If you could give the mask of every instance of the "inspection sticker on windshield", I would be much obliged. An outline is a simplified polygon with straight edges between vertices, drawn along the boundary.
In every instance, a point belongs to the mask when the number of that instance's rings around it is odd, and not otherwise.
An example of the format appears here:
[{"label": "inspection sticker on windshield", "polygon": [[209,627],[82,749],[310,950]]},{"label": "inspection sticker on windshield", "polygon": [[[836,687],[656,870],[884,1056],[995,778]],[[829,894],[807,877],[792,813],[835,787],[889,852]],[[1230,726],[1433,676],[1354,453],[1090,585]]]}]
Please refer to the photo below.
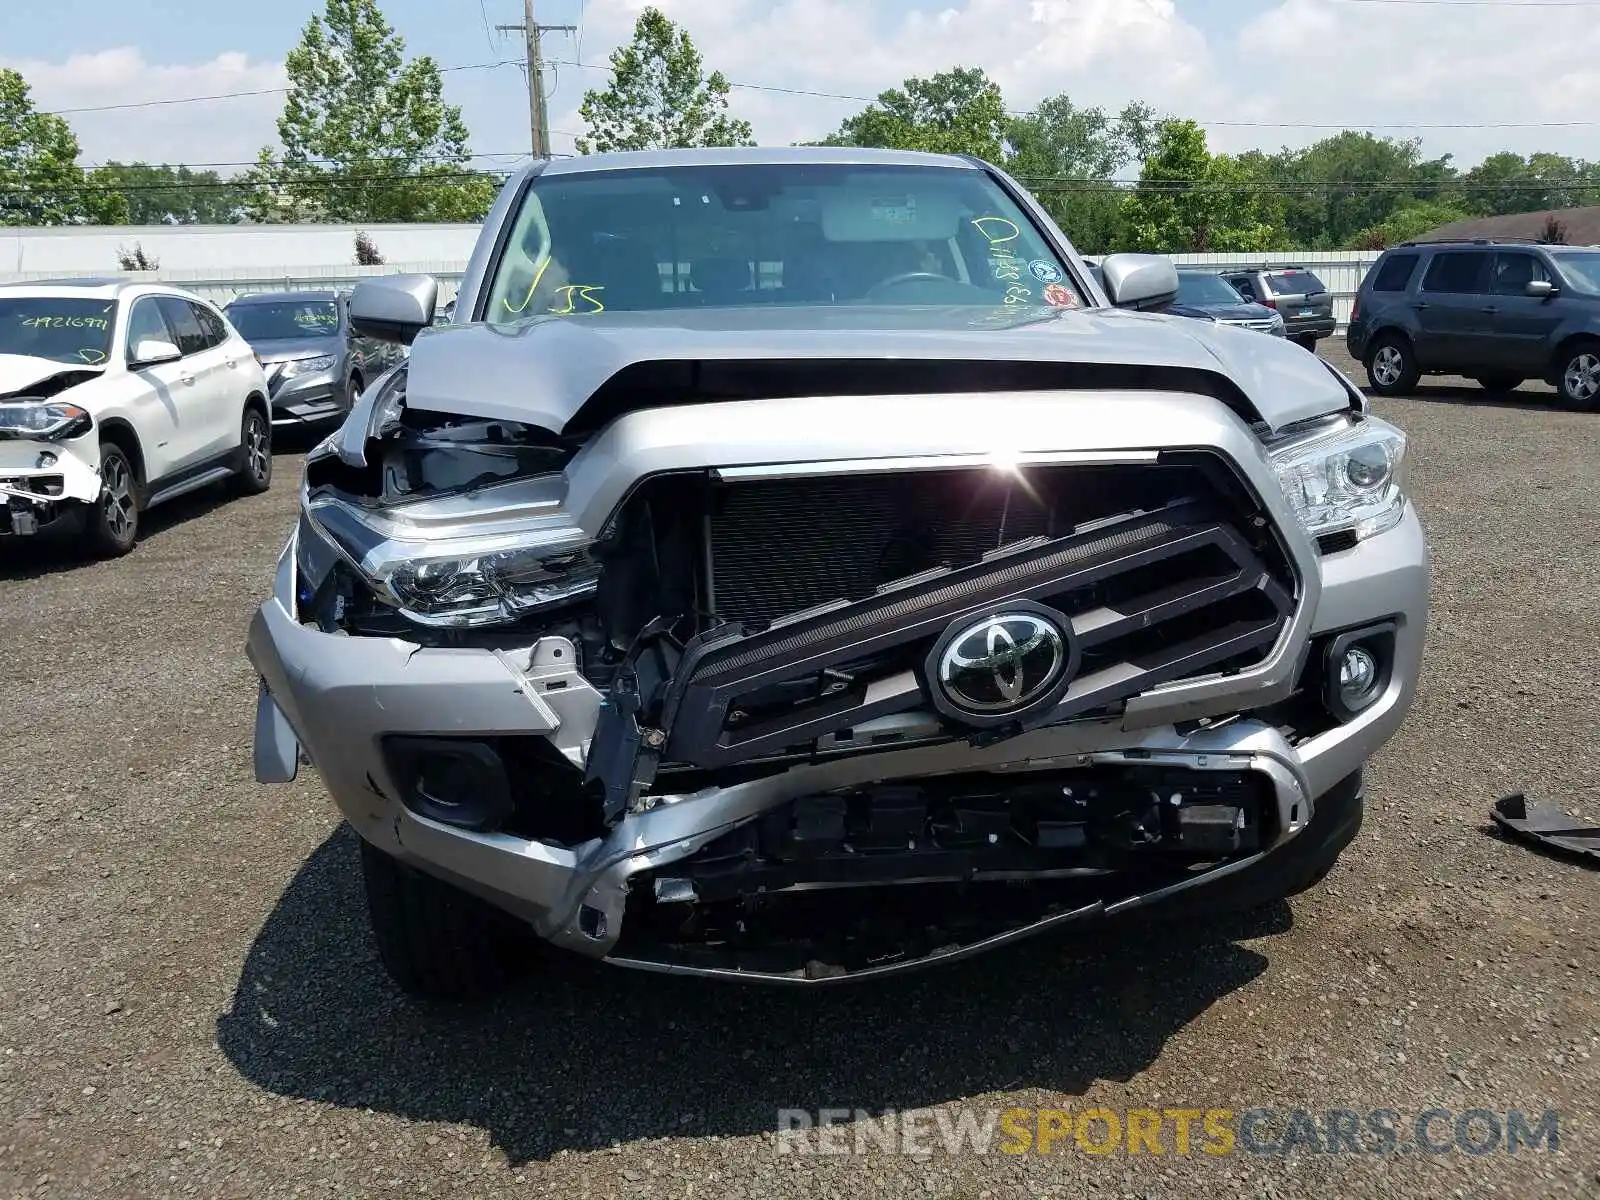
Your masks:
[{"label": "inspection sticker on windshield", "polygon": [[1043,297],[1047,304],[1054,307],[1069,308],[1078,308],[1077,299],[1069,289],[1058,283],[1051,283],[1044,288]]},{"label": "inspection sticker on windshield", "polygon": [[873,197],[870,203],[872,220],[893,224],[914,224],[916,220],[916,198],[911,195],[891,198]]},{"label": "inspection sticker on windshield", "polygon": [[1045,284],[1060,282],[1061,276],[1059,269],[1052,263],[1042,260],[1036,260],[1029,263],[1029,270],[1033,277]]}]

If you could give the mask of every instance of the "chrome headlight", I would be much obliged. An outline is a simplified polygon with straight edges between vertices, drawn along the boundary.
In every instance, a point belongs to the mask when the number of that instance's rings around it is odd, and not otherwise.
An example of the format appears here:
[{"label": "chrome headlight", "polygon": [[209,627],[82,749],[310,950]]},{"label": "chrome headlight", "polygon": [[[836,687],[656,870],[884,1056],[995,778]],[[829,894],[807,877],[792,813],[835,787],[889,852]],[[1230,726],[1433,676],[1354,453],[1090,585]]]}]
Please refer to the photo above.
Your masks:
[{"label": "chrome headlight", "polygon": [[330,369],[335,365],[336,357],[330,354],[286,361],[281,366],[281,376],[286,379],[312,374]]},{"label": "chrome headlight", "polygon": [[93,423],[88,412],[77,405],[56,400],[24,400],[0,402],[0,437],[24,438],[43,440],[60,440],[76,436],[90,428]]},{"label": "chrome headlight", "polygon": [[375,509],[335,497],[309,495],[304,503],[307,520],[363,576],[376,593],[410,619],[429,626],[468,627],[509,623],[533,612],[562,605],[592,594],[598,586],[600,565],[589,553],[591,539],[559,506],[563,477],[557,474],[477,490],[469,496],[458,495]]},{"label": "chrome headlight", "polygon": [[1405,508],[1404,475],[1407,438],[1403,431],[1383,420],[1371,417],[1274,446],[1270,452],[1274,471],[1291,508],[1312,537],[1349,530],[1362,540],[1392,528],[1402,520]]}]

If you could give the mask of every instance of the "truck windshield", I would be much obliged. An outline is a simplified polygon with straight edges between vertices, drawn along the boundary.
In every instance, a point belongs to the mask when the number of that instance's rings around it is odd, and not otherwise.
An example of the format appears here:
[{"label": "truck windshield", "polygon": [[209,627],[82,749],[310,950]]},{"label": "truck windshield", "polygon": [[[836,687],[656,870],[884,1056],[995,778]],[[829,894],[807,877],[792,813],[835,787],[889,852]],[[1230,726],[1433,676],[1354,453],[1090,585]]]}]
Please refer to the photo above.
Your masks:
[{"label": "truck windshield", "polygon": [[0,299],[0,354],[29,356],[78,365],[95,366],[106,362],[116,321],[116,302],[102,299],[66,298],[31,296],[8,296]]},{"label": "truck windshield", "polygon": [[501,325],[543,316],[589,317],[607,312],[762,306],[919,305],[1077,308],[1086,302],[1066,266],[1003,188],[981,169],[831,164],[761,164],[605,171],[541,176],[527,189],[490,283],[481,319]]},{"label": "truck windshield", "polygon": [[248,341],[261,341],[333,336],[338,330],[339,316],[336,304],[329,301],[284,301],[235,304],[226,308],[226,314],[241,336]]},{"label": "truck windshield", "polygon": [[1600,252],[1593,251],[1575,252],[1552,251],[1552,255],[1567,281],[1574,289],[1589,295],[1600,295]]}]

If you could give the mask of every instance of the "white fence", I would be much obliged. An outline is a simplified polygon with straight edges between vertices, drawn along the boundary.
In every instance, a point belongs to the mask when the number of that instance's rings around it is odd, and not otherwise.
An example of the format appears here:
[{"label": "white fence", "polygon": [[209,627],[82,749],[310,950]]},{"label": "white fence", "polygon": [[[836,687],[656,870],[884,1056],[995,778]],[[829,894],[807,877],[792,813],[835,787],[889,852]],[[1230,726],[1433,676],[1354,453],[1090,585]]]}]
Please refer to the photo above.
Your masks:
[{"label": "white fence", "polygon": [[[184,287],[221,305],[238,295],[257,292],[304,289],[329,289],[353,286],[360,278],[397,273],[428,273],[439,279],[442,304],[455,296],[466,265],[465,258],[439,261],[394,262],[379,266],[312,266],[273,268],[203,269],[170,269],[141,273],[77,270],[0,272],[0,282],[70,276],[108,274],[162,281]],[[1362,278],[1378,256],[1376,252],[1337,251],[1333,252],[1285,252],[1266,255],[1178,254],[1169,256],[1177,265],[1203,267],[1217,271],[1275,265],[1298,265],[1315,271],[1334,297],[1335,313],[1341,327],[1347,323],[1351,305]]]}]

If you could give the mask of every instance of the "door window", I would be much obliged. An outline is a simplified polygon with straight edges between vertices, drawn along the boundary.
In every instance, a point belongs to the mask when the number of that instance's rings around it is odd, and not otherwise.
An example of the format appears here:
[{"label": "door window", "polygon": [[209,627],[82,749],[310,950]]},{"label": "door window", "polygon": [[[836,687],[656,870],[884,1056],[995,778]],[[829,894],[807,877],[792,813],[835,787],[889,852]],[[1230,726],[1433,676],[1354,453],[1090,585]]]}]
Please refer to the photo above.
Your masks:
[{"label": "door window", "polygon": [[1482,252],[1456,252],[1437,254],[1423,279],[1423,289],[1430,292],[1450,294],[1464,294],[1479,293],[1487,291],[1489,254]]},{"label": "door window", "polygon": [[171,343],[175,342],[174,335],[168,327],[155,298],[147,297],[135,302],[130,314],[127,337],[126,356],[130,362],[134,360],[136,347],[143,341],[152,340]]},{"label": "door window", "polygon": [[1493,291],[1499,295],[1526,295],[1526,284],[1536,281],[1551,282],[1550,275],[1543,263],[1536,255],[1525,252],[1502,252],[1497,255]]},{"label": "door window", "polygon": [[181,298],[162,296],[157,301],[177,338],[177,343],[182,354],[186,356],[200,352],[207,348],[205,336],[191,306]]},{"label": "door window", "polygon": [[1394,254],[1385,259],[1379,267],[1374,279],[1373,290],[1377,292],[1404,292],[1408,286],[1418,259],[1417,254]]},{"label": "door window", "polygon": [[1237,289],[1246,300],[1256,300],[1256,294],[1250,278],[1246,276],[1229,277],[1228,281]]},{"label": "door window", "polygon": [[205,340],[205,347],[210,348],[220,345],[228,339],[227,329],[221,318],[207,306],[199,304],[190,304]]}]

